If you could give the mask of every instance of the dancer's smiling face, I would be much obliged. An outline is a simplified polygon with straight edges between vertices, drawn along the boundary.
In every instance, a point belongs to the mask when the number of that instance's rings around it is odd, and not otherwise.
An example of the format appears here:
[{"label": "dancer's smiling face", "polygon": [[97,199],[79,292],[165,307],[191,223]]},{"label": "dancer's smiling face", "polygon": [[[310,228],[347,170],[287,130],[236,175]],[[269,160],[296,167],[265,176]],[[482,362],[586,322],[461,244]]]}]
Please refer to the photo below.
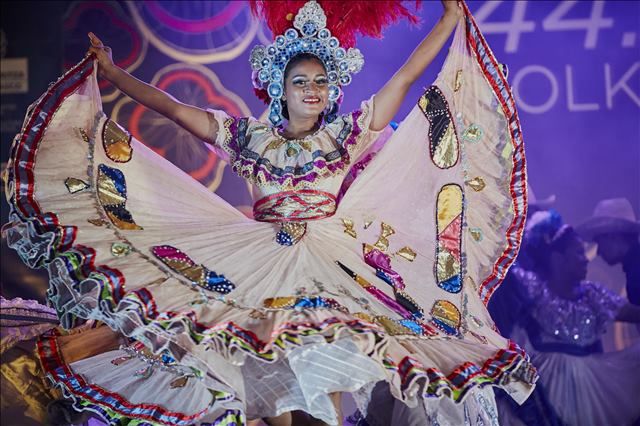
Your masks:
[{"label": "dancer's smiling face", "polygon": [[326,71],[321,61],[313,56],[306,56],[308,57],[293,58],[286,68],[285,73],[285,97],[289,120],[301,119],[316,118],[322,113],[328,102],[328,80]]}]

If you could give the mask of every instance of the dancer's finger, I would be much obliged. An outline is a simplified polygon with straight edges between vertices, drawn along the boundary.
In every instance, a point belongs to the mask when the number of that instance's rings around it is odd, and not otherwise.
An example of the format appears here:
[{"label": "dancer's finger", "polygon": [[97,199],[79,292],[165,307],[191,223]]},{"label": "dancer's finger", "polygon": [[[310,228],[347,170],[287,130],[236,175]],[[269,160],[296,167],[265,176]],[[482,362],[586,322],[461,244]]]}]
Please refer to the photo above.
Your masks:
[{"label": "dancer's finger", "polygon": [[94,33],[90,32],[88,34],[91,44],[96,47],[103,47],[103,43],[102,42]]}]

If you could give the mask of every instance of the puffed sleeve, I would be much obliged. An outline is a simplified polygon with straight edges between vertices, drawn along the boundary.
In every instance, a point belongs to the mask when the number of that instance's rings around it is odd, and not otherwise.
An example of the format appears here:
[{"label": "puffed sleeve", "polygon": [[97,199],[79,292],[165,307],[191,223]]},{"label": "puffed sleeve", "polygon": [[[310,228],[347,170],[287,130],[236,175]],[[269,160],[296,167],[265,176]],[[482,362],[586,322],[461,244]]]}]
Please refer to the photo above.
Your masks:
[{"label": "puffed sleeve", "polygon": [[614,320],[622,306],[624,306],[626,302],[622,297],[614,293],[600,284],[594,283],[588,283],[590,290],[589,295],[590,301],[597,315],[597,320],[603,327],[609,322]]},{"label": "puffed sleeve", "polygon": [[233,136],[231,132],[231,127],[237,127],[238,118],[229,115],[225,112],[221,110],[207,109],[207,111],[212,119],[217,123],[217,134],[213,137],[209,138],[213,145],[213,149],[221,160],[229,162],[229,155],[228,148]]},{"label": "puffed sleeve", "polygon": [[216,136],[210,138],[213,143],[213,149],[220,158],[227,162],[233,162],[240,154],[242,150],[247,144],[253,131],[259,128],[264,128],[265,125],[252,117],[238,117],[232,116],[221,110],[206,109],[207,111],[217,123],[218,131]]},{"label": "puffed sleeve", "polygon": [[358,109],[346,114],[340,116],[332,123],[328,126],[328,130],[332,132],[337,142],[347,150],[352,163],[358,159],[372,144],[380,135],[382,131],[374,131],[370,129],[371,122],[373,118],[374,104],[374,95],[367,100],[363,101]]}]

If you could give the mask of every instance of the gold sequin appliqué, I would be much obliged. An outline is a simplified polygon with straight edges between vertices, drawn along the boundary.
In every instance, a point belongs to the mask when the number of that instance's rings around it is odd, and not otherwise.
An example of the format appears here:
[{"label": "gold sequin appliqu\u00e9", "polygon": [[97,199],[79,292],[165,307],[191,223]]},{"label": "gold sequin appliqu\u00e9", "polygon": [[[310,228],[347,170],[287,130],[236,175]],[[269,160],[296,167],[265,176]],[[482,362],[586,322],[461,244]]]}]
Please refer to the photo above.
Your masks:
[{"label": "gold sequin appliqu\u00e9", "polygon": [[344,228],[344,232],[354,238],[357,238],[357,234],[354,228],[354,224],[353,220],[344,218],[341,218]]},{"label": "gold sequin appliqu\u00e9", "polygon": [[66,187],[69,192],[69,193],[74,194],[82,191],[88,188],[89,188],[89,184],[80,179],[75,178],[71,177],[67,177],[64,183]]},{"label": "gold sequin appliqu\u00e9", "polygon": [[131,214],[126,208],[127,194],[126,181],[124,175],[120,170],[100,164],[98,168],[97,187],[97,192],[98,198],[109,219],[118,229],[127,230],[142,230],[143,228],[136,224]]},{"label": "gold sequin appliqu\u00e9", "polygon": [[374,246],[375,247],[384,252],[388,250],[389,245],[389,241],[388,239],[391,235],[395,234],[395,230],[389,225],[383,222],[381,224],[381,230],[380,235]]},{"label": "gold sequin appliqu\u00e9", "polygon": [[459,310],[452,302],[445,300],[437,300],[434,304],[431,310],[432,322],[439,329],[450,335],[457,335],[461,322],[461,315]]},{"label": "gold sequin appliqu\u00e9", "polygon": [[405,246],[396,252],[395,254],[411,262],[414,261],[417,255],[415,251],[409,247]]},{"label": "gold sequin appliqu\u00e9", "polygon": [[438,286],[449,293],[458,293],[462,287],[461,255],[462,247],[463,196],[462,188],[456,184],[447,184],[442,187],[437,198],[437,213],[436,217],[437,231],[436,258],[436,276]]},{"label": "gold sequin appliqu\u00e9", "polygon": [[483,238],[483,234],[481,229],[476,227],[472,228],[469,228],[469,232],[474,240],[477,242],[483,241],[482,240]]},{"label": "gold sequin appliqu\u00e9", "polygon": [[109,119],[105,122],[102,133],[102,137],[103,147],[108,158],[113,161],[119,163],[129,162],[132,157],[131,137],[130,133],[114,121]]},{"label": "gold sequin appliqu\u00e9", "polygon": [[444,95],[437,86],[431,86],[425,92],[419,100],[418,104],[430,124],[429,130],[430,154],[432,160],[437,167],[443,169],[451,168],[458,163],[459,153],[459,143],[452,117],[447,101]]},{"label": "gold sequin appliqu\u00e9", "polygon": [[479,176],[472,179],[465,182],[465,183],[475,191],[478,192],[482,191],[486,186],[486,184],[483,178]]},{"label": "gold sequin appliqu\u00e9", "polygon": [[454,85],[454,91],[457,92],[459,91],[464,81],[463,74],[463,70],[459,69],[456,73]]}]

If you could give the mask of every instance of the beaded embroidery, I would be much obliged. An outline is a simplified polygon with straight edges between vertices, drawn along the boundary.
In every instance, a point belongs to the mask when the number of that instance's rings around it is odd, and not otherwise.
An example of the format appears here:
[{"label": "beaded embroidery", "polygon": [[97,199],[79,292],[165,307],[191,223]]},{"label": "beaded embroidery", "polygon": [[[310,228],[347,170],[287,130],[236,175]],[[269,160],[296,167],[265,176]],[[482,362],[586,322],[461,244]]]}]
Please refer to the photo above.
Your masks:
[{"label": "beaded embroidery", "polygon": [[437,233],[436,256],[436,277],[437,285],[444,290],[451,293],[459,293],[462,288],[462,270],[461,263],[463,208],[463,195],[462,188],[456,184],[447,184],[441,188],[437,198],[437,208],[436,221]]},{"label": "beaded embroidery", "polygon": [[311,141],[307,139],[303,139],[299,140],[298,139],[292,140],[286,139],[277,133],[276,135],[278,139],[268,144],[265,150],[275,150],[279,149],[282,145],[286,145],[287,147],[285,151],[287,157],[295,157],[302,149],[306,151],[311,152]]},{"label": "beaded embroidery", "polygon": [[318,296],[290,296],[286,297],[278,297],[265,299],[263,302],[263,307],[271,309],[292,309],[296,310],[311,309],[335,309],[344,312],[348,312],[346,308],[340,305],[335,299]]},{"label": "beaded embroidery", "polygon": [[290,246],[294,245],[299,242],[306,233],[307,228],[307,224],[304,222],[288,222],[282,224],[280,229],[276,236],[276,242],[281,245],[286,246]]},{"label": "beaded embroidery", "polygon": [[159,246],[153,246],[151,250],[154,256],[160,260],[174,271],[185,277],[193,283],[207,290],[214,291],[219,293],[226,294],[235,289],[235,285],[225,278],[224,275],[220,275],[208,269],[202,265],[198,265],[187,255],[175,247],[164,245]]},{"label": "beaded embroidery", "polygon": [[109,119],[105,121],[102,133],[102,139],[103,147],[108,158],[113,161],[119,163],[127,163],[132,157],[131,134],[117,123]]},{"label": "beaded embroidery", "polygon": [[[249,142],[257,131],[264,129],[264,125],[257,124],[250,127],[248,118],[231,118],[225,121],[225,129],[229,121],[229,131],[222,142],[222,148],[229,154],[231,169],[241,177],[259,186],[276,184],[286,189],[304,189],[315,183],[318,178],[332,176],[344,172],[351,163],[351,153],[358,142],[363,129],[368,130],[363,120],[369,115],[369,108],[361,110],[357,110],[349,114],[341,116],[331,124],[331,132],[322,128],[318,133],[322,132],[333,138],[332,134],[337,133],[335,139],[336,149],[328,152],[317,150],[312,152],[310,161],[302,165],[279,167],[259,153],[249,148]],[[265,148],[259,147],[258,151]]]},{"label": "beaded embroidery", "polygon": [[419,100],[418,104],[430,124],[429,132],[430,150],[430,154],[433,161],[436,166],[442,169],[450,168],[457,164],[459,156],[459,142],[456,133],[452,117],[446,100],[443,94],[437,86],[430,86]]},{"label": "beaded embroidery", "polygon": [[321,191],[306,189],[308,190],[289,191],[279,192],[270,196],[265,197],[257,201],[254,205],[253,210],[255,220],[266,222],[295,222],[312,220],[324,218],[332,216],[336,209],[336,200],[333,194]]},{"label": "beaded embroidery", "polygon": [[120,170],[101,164],[98,166],[97,191],[98,198],[109,219],[118,229],[127,230],[142,230],[143,228],[137,225],[133,219],[130,212],[125,208],[127,197],[127,192],[125,176]]},{"label": "beaded embroidery", "polygon": [[432,322],[437,328],[450,335],[457,335],[461,324],[461,315],[459,310],[454,304],[446,300],[437,300],[434,304],[431,310]]}]

